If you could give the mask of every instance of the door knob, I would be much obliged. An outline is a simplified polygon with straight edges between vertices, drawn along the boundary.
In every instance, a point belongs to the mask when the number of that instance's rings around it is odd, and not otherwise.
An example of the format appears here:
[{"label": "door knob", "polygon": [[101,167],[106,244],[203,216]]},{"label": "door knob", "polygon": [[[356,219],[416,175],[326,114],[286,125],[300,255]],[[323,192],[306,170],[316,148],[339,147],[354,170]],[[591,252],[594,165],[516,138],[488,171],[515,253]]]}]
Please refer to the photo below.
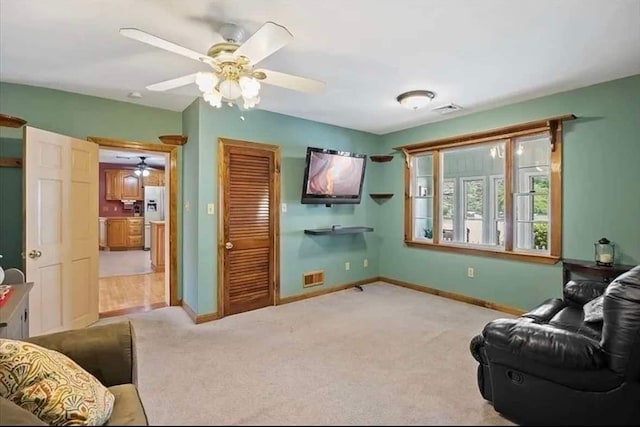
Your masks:
[{"label": "door knob", "polygon": [[42,255],[42,252],[38,250],[33,250],[29,252],[29,257],[33,259],[38,258]]},{"label": "door knob", "polygon": [[231,249],[233,248],[233,244],[231,242],[227,242],[225,245],[226,250],[227,249]]}]

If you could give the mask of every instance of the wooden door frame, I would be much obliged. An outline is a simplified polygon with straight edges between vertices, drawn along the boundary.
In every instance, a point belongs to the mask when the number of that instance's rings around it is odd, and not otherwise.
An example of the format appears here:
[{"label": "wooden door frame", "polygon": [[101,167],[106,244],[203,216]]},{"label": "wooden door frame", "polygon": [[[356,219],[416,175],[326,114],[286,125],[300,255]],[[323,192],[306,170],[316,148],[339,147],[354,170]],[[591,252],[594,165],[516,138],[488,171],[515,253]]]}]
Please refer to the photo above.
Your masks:
[{"label": "wooden door frame", "polygon": [[169,250],[170,278],[169,276],[170,290],[169,301],[171,306],[176,306],[181,305],[181,301],[177,295],[177,277],[178,273],[177,262],[178,243],[177,236],[178,223],[177,222],[177,192],[178,194],[177,166],[178,146],[173,146],[161,144],[121,140],[89,136],[86,140],[96,143],[101,147],[117,148],[121,149],[136,150],[164,153],[168,153],[170,158],[168,166],[170,175],[169,182],[169,191],[170,203],[169,216],[170,220],[169,241],[170,246]]},{"label": "wooden door frame", "polygon": [[218,239],[217,310],[218,318],[224,317],[224,267],[226,255],[224,233],[224,224],[228,220],[225,216],[224,203],[224,179],[226,171],[224,156],[224,147],[236,147],[269,151],[273,152],[274,172],[274,193],[271,208],[274,214],[274,225],[272,233],[273,245],[271,260],[273,271],[273,298],[272,305],[276,305],[280,297],[280,202],[281,198],[280,177],[280,164],[281,155],[279,146],[270,144],[224,138],[218,138]]}]

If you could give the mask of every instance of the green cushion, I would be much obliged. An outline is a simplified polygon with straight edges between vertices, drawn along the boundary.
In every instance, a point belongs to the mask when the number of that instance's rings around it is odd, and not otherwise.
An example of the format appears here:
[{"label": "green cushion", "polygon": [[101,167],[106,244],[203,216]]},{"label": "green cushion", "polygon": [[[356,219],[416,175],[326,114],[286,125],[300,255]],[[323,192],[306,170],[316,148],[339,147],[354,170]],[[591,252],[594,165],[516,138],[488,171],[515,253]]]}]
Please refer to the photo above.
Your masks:
[{"label": "green cushion", "polygon": [[46,426],[47,424],[39,419],[36,415],[12,402],[4,397],[0,397],[0,425],[5,426],[22,426],[26,425],[35,426]]},{"label": "green cushion", "polygon": [[115,402],[111,416],[105,425],[119,426],[128,425],[145,426],[149,424],[136,387],[132,383],[114,386],[108,388],[111,393],[115,396]]}]

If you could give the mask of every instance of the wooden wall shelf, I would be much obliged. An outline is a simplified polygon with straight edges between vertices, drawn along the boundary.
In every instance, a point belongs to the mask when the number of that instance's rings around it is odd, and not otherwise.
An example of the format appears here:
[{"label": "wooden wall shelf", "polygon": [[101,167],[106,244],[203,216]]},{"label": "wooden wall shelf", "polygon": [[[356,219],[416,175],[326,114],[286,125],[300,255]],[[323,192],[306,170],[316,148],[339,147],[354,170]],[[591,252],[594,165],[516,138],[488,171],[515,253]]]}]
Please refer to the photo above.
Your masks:
[{"label": "wooden wall shelf", "polygon": [[386,200],[392,198],[394,194],[392,193],[370,193],[369,195],[372,199],[377,200]]},{"label": "wooden wall shelf", "polygon": [[16,117],[4,114],[0,114],[0,126],[7,127],[15,128],[19,128],[26,124],[26,120]]},{"label": "wooden wall shelf", "polygon": [[179,135],[163,135],[158,138],[160,139],[162,143],[170,145],[176,145],[180,146],[186,144],[188,138],[187,136]]},{"label": "wooden wall shelf", "polygon": [[388,162],[392,160],[393,159],[393,155],[370,155],[369,158],[374,162]]},{"label": "wooden wall shelf", "polygon": [[16,157],[0,157],[0,167],[21,168],[23,164],[22,158]]}]

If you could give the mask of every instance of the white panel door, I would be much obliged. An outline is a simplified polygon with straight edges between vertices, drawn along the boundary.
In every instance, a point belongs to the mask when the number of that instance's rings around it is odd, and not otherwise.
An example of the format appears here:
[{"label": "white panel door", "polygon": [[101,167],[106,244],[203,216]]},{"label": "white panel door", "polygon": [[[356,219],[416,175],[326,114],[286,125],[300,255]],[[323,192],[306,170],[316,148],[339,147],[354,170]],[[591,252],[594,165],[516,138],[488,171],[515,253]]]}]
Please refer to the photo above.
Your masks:
[{"label": "white panel door", "polygon": [[99,230],[95,223],[99,213],[98,184],[99,174],[98,169],[99,161],[97,144],[86,141],[69,138],[71,145],[71,161],[70,224],[71,248],[70,252],[72,297],[71,316],[71,328],[77,328],[86,326],[98,320]]},{"label": "white panel door", "polygon": [[25,247],[27,280],[34,283],[29,299],[30,323],[30,335],[38,335],[87,325],[98,318],[97,292],[98,288],[98,235],[96,226],[98,199],[97,146],[93,143],[26,126],[24,131],[25,215]]}]

